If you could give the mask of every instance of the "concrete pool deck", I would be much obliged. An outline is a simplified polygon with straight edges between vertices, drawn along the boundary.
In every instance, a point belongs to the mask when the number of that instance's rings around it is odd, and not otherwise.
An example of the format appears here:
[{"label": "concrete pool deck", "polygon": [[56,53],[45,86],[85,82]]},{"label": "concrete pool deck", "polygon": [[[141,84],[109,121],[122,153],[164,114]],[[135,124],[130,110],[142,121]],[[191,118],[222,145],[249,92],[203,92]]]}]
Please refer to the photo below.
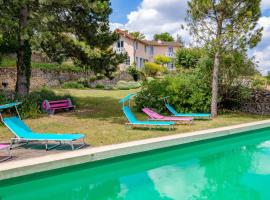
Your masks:
[{"label": "concrete pool deck", "polygon": [[1,163],[0,164],[0,180],[2,180],[35,173],[47,171],[80,164],[102,160],[116,157],[158,149],[178,145],[225,136],[232,135],[247,131],[270,127],[270,120],[261,121],[243,124],[224,127],[204,130],[192,132],[154,138],[141,140],[118,144],[99,147],[89,148],[61,153],[45,155],[45,156]]}]

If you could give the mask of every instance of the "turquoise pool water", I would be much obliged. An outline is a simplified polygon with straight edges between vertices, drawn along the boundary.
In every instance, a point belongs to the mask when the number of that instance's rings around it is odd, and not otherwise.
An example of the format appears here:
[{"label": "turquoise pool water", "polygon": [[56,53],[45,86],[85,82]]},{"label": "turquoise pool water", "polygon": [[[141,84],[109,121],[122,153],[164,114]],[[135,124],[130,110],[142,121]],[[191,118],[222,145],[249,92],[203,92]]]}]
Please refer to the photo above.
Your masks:
[{"label": "turquoise pool water", "polygon": [[130,156],[77,166],[59,170],[22,177],[0,182],[0,200],[41,200],[45,199],[70,200],[112,200],[116,199],[123,200],[170,200],[174,199],[179,200],[270,200],[270,129],[262,129],[235,136],[228,137],[164,149]]}]

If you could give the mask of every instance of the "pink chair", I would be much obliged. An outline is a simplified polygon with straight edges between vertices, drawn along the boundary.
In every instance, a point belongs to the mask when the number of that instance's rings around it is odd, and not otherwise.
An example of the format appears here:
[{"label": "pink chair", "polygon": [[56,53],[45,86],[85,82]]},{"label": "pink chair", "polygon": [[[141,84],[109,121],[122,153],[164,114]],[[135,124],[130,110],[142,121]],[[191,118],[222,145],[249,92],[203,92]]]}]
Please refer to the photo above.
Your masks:
[{"label": "pink chair", "polygon": [[11,158],[12,156],[11,157],[10,145],[8,144],[0,144],[0,150],[2,150],[6,151],[8,155],[6,156],[2,159],[0,159],[0,163],[1,162],[5,161]]},{"label": "pink chair", "polygon": [[149,116],[151,120],[156,120],[169,121],[173,121],[179,123],[191,123],[193,122],[193,118],[191,117],[174,117],[164,116],[159,114],[148,108],[143,108],[142,111]]}]

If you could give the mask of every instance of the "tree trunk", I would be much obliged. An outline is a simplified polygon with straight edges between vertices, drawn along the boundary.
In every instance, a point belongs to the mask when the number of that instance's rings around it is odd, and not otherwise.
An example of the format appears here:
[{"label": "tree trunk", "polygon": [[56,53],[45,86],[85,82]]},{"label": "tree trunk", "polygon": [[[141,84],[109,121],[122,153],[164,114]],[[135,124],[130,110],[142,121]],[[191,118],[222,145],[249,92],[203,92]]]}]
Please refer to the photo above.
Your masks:
[{"label": "tree trunk", "polygon": [[28,18],[29,12],[28,8],[25,6],[20,9],[19,21],[18,42],[19,45],[17,53],[17,78],[15,91],[20,95],[23,96],[28,95],[30,86],[31,66],[31,48],[29,42],[27,35],[26,29],[28,24]]},{"label": "tree trunk", "polygon": [[211,112],[212,118],[216,118],[217,117],[218,107],[218,76],[219,72],[220,58],[220,51],[218,50],[215,54],[213,70],[212,85],[212,91],[211,108]]}]

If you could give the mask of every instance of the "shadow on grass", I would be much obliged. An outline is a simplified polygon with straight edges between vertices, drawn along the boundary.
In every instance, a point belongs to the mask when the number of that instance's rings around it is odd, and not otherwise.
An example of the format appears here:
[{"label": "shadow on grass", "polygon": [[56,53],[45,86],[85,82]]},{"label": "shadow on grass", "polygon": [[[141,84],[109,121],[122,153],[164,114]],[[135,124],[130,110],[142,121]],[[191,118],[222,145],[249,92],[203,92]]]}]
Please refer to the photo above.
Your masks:
[{"label": "shadow on grass", "polygon": [[[127,121],[122,111],[122,104],[119,104],[119,99],[111,97],[73,97],[75,98],[77,103],[76,108],[74,112],[65,113],[65,116],[69,116],[74,117],[81,119],[85,119],[89,118],[94,119],[106,121],[110,121],[112,123],[119,124],[123,124],[127,122]],[[138,119],[143,118],[143,114],[136,112],[134,108],[133,110],[134,114],[140,118]],[[61,112],[57,113],[55,114],[61,114],[59,113]]]}]

